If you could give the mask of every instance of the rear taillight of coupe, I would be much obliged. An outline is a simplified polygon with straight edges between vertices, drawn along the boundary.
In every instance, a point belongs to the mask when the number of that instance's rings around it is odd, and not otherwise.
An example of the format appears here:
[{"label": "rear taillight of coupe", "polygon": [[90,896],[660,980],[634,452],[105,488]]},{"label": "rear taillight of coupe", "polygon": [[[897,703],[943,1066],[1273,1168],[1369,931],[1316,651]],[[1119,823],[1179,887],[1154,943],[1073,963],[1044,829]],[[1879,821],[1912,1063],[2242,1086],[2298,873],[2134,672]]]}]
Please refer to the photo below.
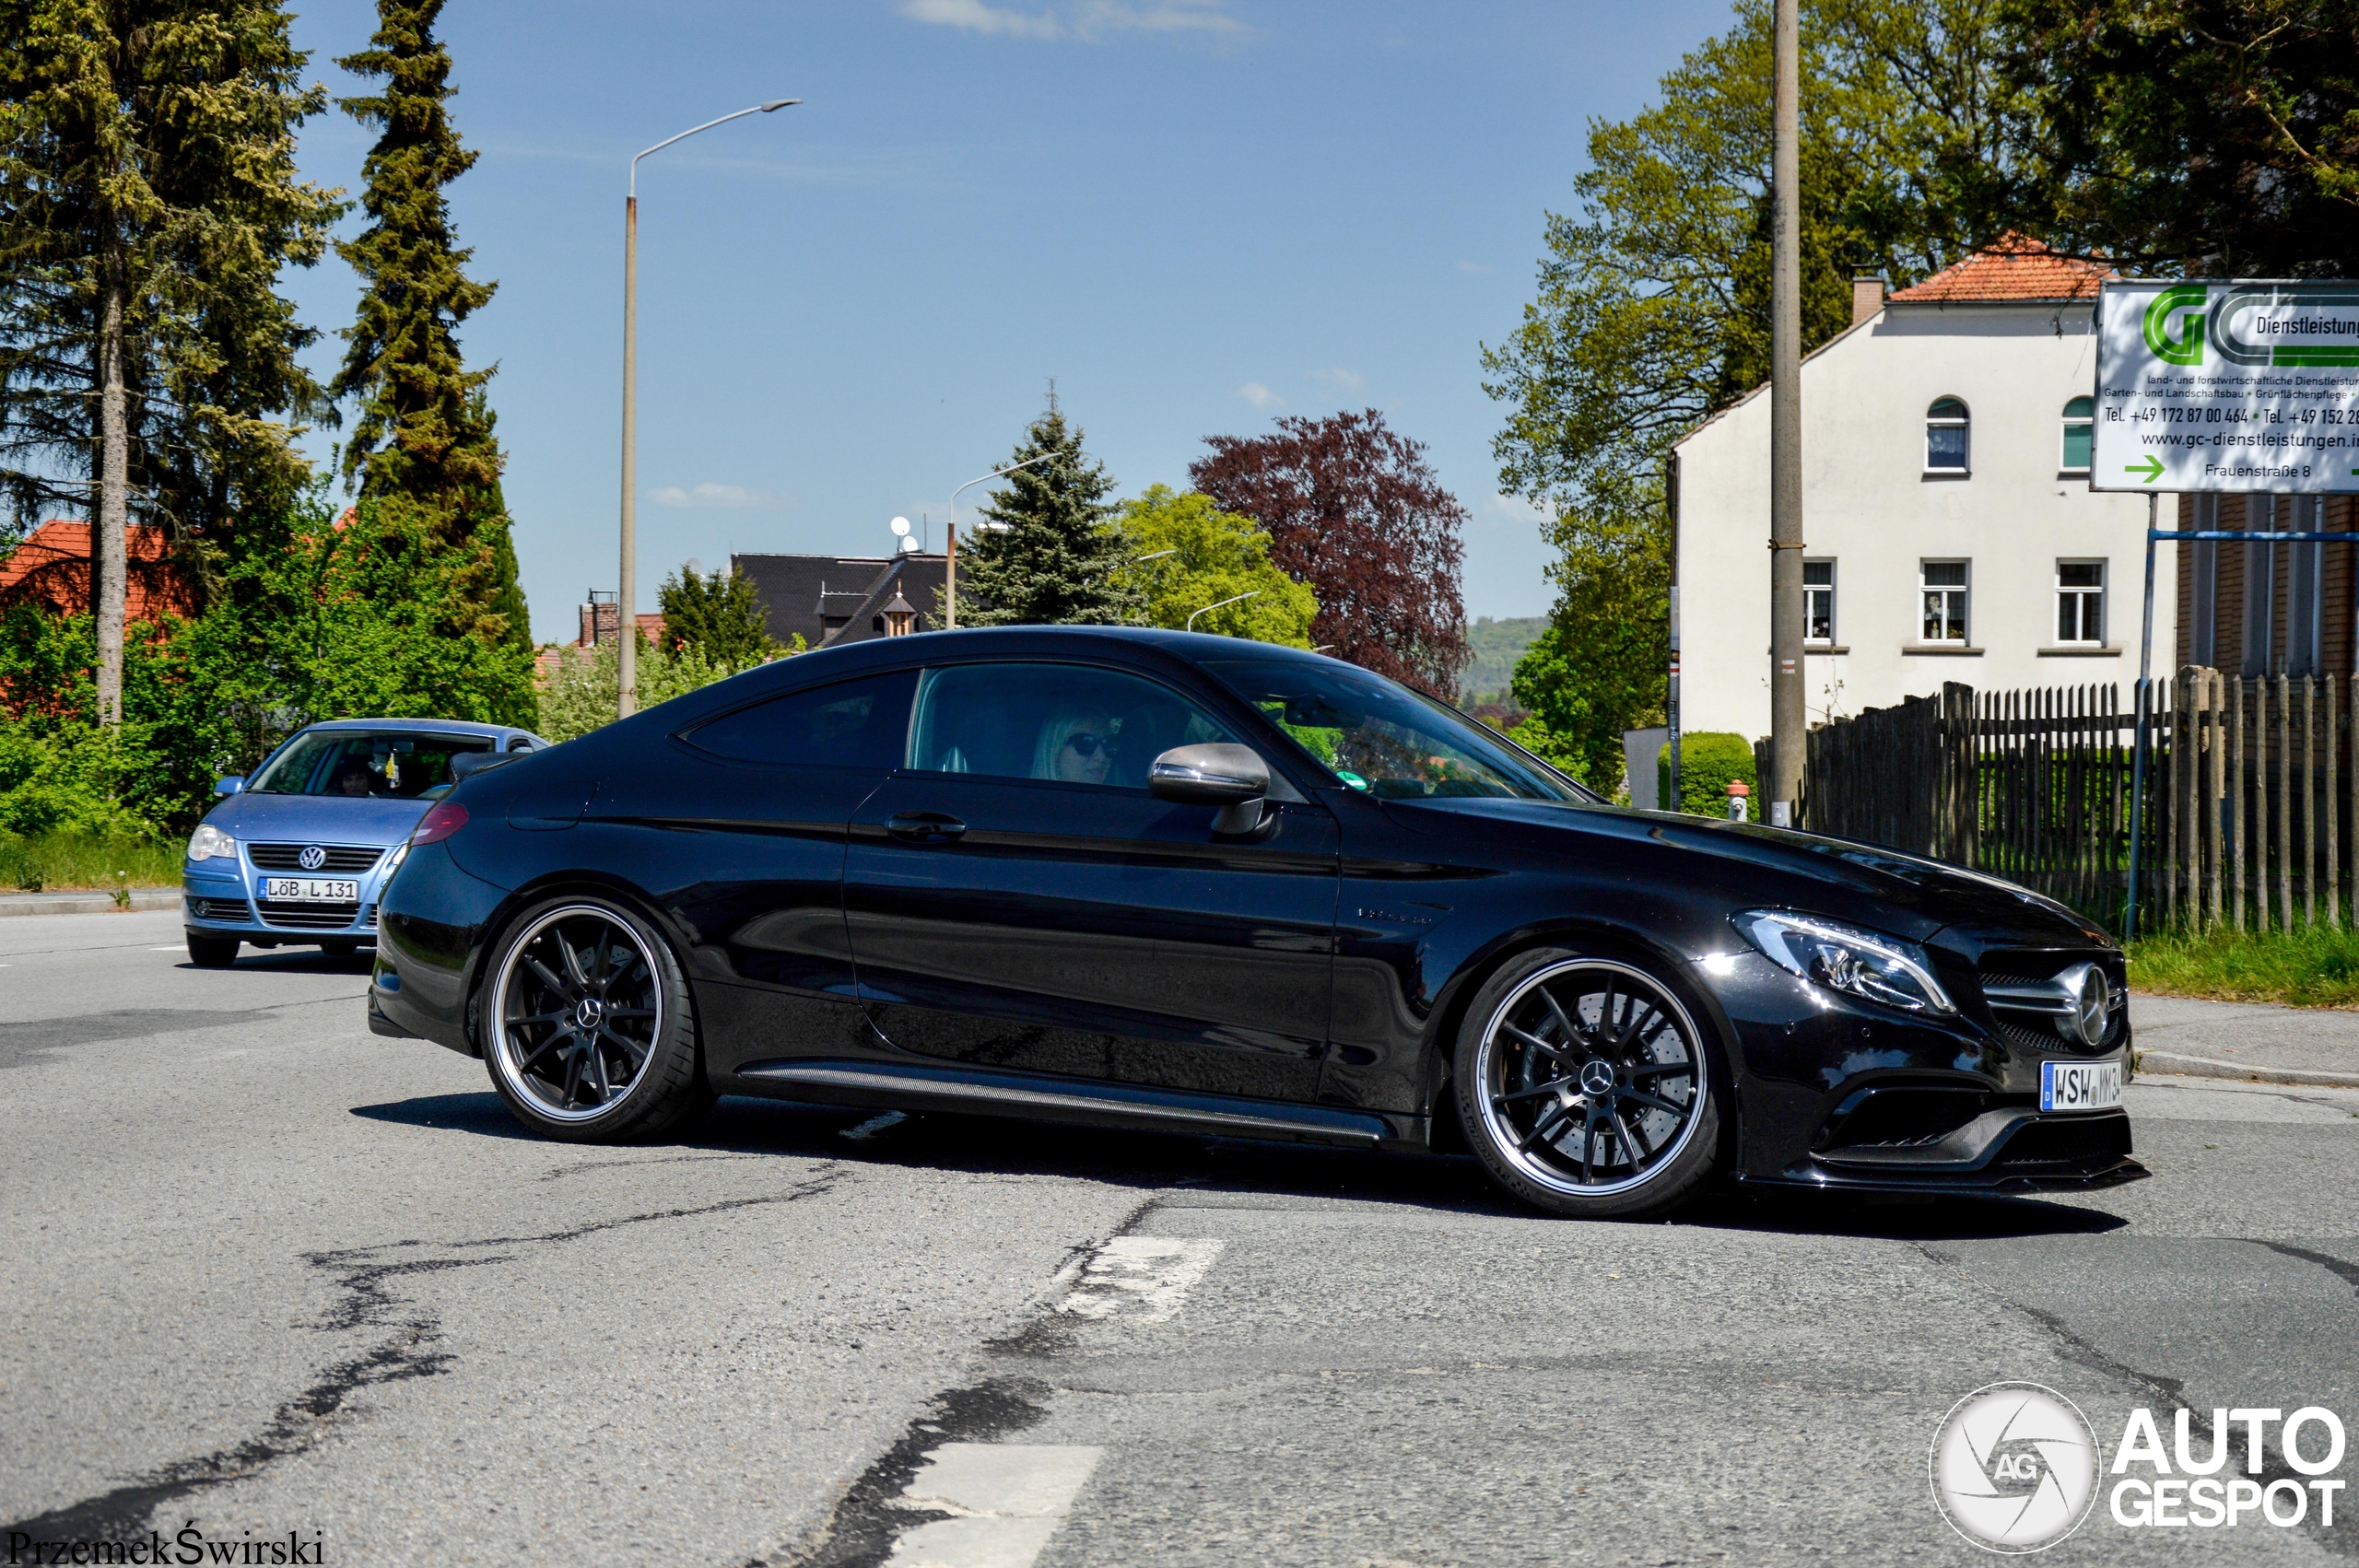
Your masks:
[{"label": "rear taillight of coupe", "polygon": [[464,806],[454,802],[445,801],[436,804],[420,819],[409,841],[412,847],[428,845],[451,837],[468,822],[468,812]]}]

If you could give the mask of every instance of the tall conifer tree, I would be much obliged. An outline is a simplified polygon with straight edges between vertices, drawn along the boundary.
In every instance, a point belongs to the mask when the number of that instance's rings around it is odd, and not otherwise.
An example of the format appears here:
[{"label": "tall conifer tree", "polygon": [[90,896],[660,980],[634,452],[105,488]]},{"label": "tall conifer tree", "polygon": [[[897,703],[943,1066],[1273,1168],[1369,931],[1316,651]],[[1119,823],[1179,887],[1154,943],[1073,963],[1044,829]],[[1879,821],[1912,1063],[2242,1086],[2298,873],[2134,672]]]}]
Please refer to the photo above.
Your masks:
[{"label": "tall conifer tree", "polygon": [[960,622],[977,626],[1026,624],[1126,624],[1142,608],[1138,594],[1124,583],[1117,569],[1127,559],[1124,539],[1110,523],[1112,478],[1083,452],[1083,433],[1067,423],[1051,393],[1045,414],[1034,421],[1009,461],[1015,464],[1047,457],[1013,472],[979,513],[993,526],[977,529],[959,562]]},{"label": "tall conifer tree", "polygon": [[293,132],[326,100],[298,80],[303,63],[278,0],[0,0],[0,480],[14,532],[62,512],[92,521],[97,707],[102,722],[121,720],[127,525],[134,520],[162,523],[183,548],[196,533],[221,540],[242,510],[288,490],[304,473],[293,422],[327,412],[295,355],[311,339],[275,288],[281,266],[317,259],[341,195],[295,178]]},{"label": "tall conifer tree", "polygon": [[497,441],[486,386],[497,367],[467,369],[457,341],[457,329],[491,298],[497,284],[471,279],[464,269],[473,252],[458,247],[443,188],[474,165],[448,117],[450,55],[433,31],[443,0],[381,0],[370,48],[338,60],[346,71],[385,81],[381,93],[339,99],[340,107],[381,134],[365,162],[362,204],[370,224],[358,238],[337,243],[338,253],[361,275],[365,290],[332,393],[358,403],[358,414],[341,462],[346,482],[358,479],[363,497],[415,507],[421,520],[458,558],[457,629],[493,640],[531,641],[500,483],[504,459]]}]

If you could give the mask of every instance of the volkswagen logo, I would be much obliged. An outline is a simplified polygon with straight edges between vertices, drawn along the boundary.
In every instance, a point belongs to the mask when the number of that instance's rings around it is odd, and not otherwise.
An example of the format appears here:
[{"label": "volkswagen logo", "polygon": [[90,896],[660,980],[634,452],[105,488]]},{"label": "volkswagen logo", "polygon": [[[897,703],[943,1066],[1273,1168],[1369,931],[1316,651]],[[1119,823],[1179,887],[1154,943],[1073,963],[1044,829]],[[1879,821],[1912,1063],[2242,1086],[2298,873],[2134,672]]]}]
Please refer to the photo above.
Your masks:
[{"label": "volkswagen logo", "polygon": [[2077,1408],[2054,1390],[2031,1383],[2009,1382],[1978,1388],[1953,1408],[1938,1430],[1930,1457],[1931,1483],[1937,1506],[1948,1522],[1972,1543],[1996,1552],[2013,1554],[2042,1550],[2074,1532],[2094,1504],[2100,1457],[2095,1434]]},{"label": "volkswagen logo", "polygon": [[1601,1059],[1591,1059],[1582,1064],[1579,1073],[1579,1082],[1585,1094],[1593,1096],[1604,1094],[1614,1088],[1616,1077],[1612,1064]]},{"label": "volkswagen logo", "polygon": [[298,857],[299,866],[305,871],[318,871],[323,866],[327,858],[325,849],[322,847],[314,845],[302,848]]}]

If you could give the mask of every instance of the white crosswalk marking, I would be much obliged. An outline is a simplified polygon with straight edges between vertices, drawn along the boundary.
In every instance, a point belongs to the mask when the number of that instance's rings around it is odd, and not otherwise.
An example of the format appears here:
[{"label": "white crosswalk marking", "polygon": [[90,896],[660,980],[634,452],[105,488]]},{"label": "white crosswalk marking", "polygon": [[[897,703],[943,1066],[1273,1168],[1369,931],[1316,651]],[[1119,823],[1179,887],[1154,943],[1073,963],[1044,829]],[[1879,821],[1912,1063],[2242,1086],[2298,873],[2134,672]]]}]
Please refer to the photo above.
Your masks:
[{"label": "white crosswalk marking", "polygon": [[1147,1323],[1167,1321],[1178,1312],[1188,1291],[1200,1281],[1225,1246],[1222,1239],[1125,1235],[1114,1237],[1086,1259],[1064,1297],[1055,1305],[1058,1312],[1092,1320],[1120,1320]]},{"label": "white crosswalk marking", "polygon": [[933,1451],[897,1501],[900,1506],[950,1514],[953,1517],[925,1523],[898,1536],[886,1568],[1028,1568],[1067,1515],[1104,1452],[1097,1446],[949,1444]]}]

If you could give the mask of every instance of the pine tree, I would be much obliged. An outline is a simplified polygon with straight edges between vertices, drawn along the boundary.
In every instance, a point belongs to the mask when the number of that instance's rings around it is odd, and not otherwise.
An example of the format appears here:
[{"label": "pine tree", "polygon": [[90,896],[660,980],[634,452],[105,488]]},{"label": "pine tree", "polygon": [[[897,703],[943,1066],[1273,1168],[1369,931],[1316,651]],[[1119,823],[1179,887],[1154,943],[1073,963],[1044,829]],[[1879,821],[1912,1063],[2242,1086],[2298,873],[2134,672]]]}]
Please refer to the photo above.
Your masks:
[{"label": "pine tree", "polygon": [[500,486],[503,461],[486,388],[496,368],[466,369],[455,333],[467,318],[490,299],[497,286],[465,275],[472,251],[458,247],[443,188],[474,165],[448,117],[450,54],[433,32],[443,0],[381,0],[372,47],[337,61],[346,70],[386,82],[381,94],[338,99],[341,108],[381,132],[364,164],[366,230],[336,250],[362,278],[365,289],[332,393],[357,402],[359,410],[341,460],[346,481],[358,480],[362,497],[417,507],[446,547],[458,553],[461,592],[451,630],[529,645],[530,634]]},{"label": "pine tree", "polygon": [[291,45],[288,16],[275,0],[0,0],[0,481],[18,532],[48,515],[77,512],[92,521],[97,708],[103,723],[121,721],[127,526],[134,519],[164,524],[183,552],[200,532],[215,536],[253,502],[284,499],[306,471],[293,442],[300,419],[325,413],[318,389],[295,357],[311,338],[275,287],[281,266],[316,261],[341,195],[295,179],[292,133],[325,99],[297,81],[307,56]]},{"label": "pine tree", "polygon": [[989,525],[976,530],[959,561],[960,621],[975,626],[1030,624],[1117,625],[1131,622],[1140,607],[1137,593],[1124,584],[1118,569],[1128,557],[1121,533],[1107,521],[1115,510],[1107,499],[1114,484],[1102,466],[1084,457],[1082,431],[1067,424],[1051,392],[1047,411],[1032,424],[1009,461],[1021,464],[979,511]]},{"label": "pine tree", "polygon": [[674,649],[695,650],[718,666],[739,670],[781,651],[781,645],[769,634],[767,614],[750,577],[734,569],[700,575],[692,563],[664,581],[658,593],[664,626],[664,640]]}]

